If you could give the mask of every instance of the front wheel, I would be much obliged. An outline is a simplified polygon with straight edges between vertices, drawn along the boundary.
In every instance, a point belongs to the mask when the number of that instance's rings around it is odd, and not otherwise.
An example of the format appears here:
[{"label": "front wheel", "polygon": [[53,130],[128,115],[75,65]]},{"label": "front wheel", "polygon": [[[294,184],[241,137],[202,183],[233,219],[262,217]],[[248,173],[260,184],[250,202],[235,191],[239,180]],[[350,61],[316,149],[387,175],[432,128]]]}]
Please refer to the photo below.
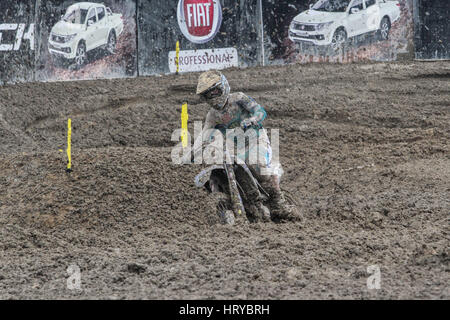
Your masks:
[{"label": "front wheel", "polygon": [[386,40],[389,38],[389,34],[391,26],[390,21],[387,17],[385,17],[381,20],[379,34],[381,40]]},{"label": "front wheel", "polygon": [[225,210],[223,211],[219,211],[219,213],[220,223],[226,225],[234,225],[235,223],[235,216],[232,210]]},{"label": "front wheel", "polygon": [[335,52],[343,48],[347,40],[347,34],[345,30],[341,28],[339,29],[337,29],[333,35],[332,40],[331,46]]},{"label": "front wheel", "polygon": [[78,46],[76,52],[75,61],[75,68],[78,69],[82,68],[85,64],[87,60],[87,53],[85,44],[82,41]]}]

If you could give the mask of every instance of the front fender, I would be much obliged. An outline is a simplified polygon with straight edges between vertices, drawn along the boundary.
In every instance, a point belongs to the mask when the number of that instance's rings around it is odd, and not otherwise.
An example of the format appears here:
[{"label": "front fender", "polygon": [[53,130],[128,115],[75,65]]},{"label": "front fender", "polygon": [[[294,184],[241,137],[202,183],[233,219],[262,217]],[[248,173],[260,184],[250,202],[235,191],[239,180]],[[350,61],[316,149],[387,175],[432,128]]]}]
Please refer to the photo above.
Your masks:
[{"label": "front fender", "polygon": [[213,165],[203,170],[195,177],[194,181],[196,186],[200,188],[204,187],[204,186],[210,179],[211,174],[213,170],[217,169],[221,169],[224,170],[224,169],[223,165]]},{"label": "front fender", "polygon": [[80,43],[84,43],[84,44],[86,47],[86,51],[88,51],[88,49],[86,41],[83,37],[77,37],[75,41],[74,42],[75,46],[74,44],[74,49],[76,50],[80,44]]}]

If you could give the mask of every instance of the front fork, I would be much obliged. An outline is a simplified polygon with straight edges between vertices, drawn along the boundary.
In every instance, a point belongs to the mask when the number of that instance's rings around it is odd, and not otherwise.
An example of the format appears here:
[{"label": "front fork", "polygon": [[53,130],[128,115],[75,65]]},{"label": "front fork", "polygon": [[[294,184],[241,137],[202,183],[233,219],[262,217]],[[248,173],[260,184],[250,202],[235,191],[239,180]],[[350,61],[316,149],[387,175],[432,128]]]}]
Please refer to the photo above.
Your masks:
[{"label": "front fork", "polygon": [[227,164],[225,160],[224,165],[224,167],[228,178],[229,184],[229,190],[231,199],[232,209],[235,214],[237,219],[238,218],[245,217],[245,211],[242,199],[239,192],[235,175],[235,172],[232,164]]}]

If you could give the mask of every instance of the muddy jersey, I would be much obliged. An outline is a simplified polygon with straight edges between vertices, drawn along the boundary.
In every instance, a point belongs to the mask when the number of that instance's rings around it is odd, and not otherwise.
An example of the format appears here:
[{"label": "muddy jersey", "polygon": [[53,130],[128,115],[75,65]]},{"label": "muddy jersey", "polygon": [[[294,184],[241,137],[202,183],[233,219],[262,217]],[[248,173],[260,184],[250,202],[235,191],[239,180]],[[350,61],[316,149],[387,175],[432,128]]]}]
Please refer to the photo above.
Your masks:
[{"label": "muddy jersey", "polygon": [[262,106],[257,103],[254,99],[241,92],[236,93],[229,94],[228,100],[225,106],[222,110],[211,109],[207,116],[206,122],[209,127],[220,129],[224,134],[226,129],[232,129],[240,126],[242,121],[249,118],[254,118],[256,121],[258,129],[262,129],[262,123],[266,116],[266,112]]},{"label": "muddy jersey", "polygon": [[[243,120],[252,118],[255,125],[252,127],[256,129],[256,133],[259,140],[258,144],[245,150],[242,154],[238,152],[236,156],[242,159],[247,163],[250,153],[257,153],[256,159],[258,163],[249,164],[250,167],[254,167],[258,173],[265,174],[261,172],[261,168],[273,168],[272,161],[272,151],[267,133],[262,124],[267,115],[263,107],[257,103],[254,99],[241,92],[229,94],[228,100],[225,106],[222,110],[211,109],[206,118],[205,128],[214,128],[219,130],[226,136],[226,129],[232,129],[240,127]],[[275,168],[278,172],[282,172],[281,165],[278,170],[278,163]]]}]

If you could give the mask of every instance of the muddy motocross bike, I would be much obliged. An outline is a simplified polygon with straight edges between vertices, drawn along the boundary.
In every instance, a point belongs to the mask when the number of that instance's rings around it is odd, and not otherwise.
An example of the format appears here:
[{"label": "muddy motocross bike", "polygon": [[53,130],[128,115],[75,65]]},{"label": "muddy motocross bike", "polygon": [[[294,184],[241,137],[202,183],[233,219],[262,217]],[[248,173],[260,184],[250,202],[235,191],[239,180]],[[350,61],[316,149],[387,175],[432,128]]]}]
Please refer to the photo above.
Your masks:
[{"label": "muddy motocross bike", "polygon": [[[271,216],[269,208],[270,196],[259,183],[251,169],[242,161],[236,161],[236,157],[231,155],[226,149],[224,153],[225,156],[222,164],[214,164],[201,171],[195,178],[195,186],[205,189],[208,193],[213,194],[218,201],[217,208],[217,213],[222,224],[232,225],[236,223],[257,222],[267,222],[271,221]],[[297,207],[297,204],[288,191],[284,190],[286,199],[290,205]]]}]

